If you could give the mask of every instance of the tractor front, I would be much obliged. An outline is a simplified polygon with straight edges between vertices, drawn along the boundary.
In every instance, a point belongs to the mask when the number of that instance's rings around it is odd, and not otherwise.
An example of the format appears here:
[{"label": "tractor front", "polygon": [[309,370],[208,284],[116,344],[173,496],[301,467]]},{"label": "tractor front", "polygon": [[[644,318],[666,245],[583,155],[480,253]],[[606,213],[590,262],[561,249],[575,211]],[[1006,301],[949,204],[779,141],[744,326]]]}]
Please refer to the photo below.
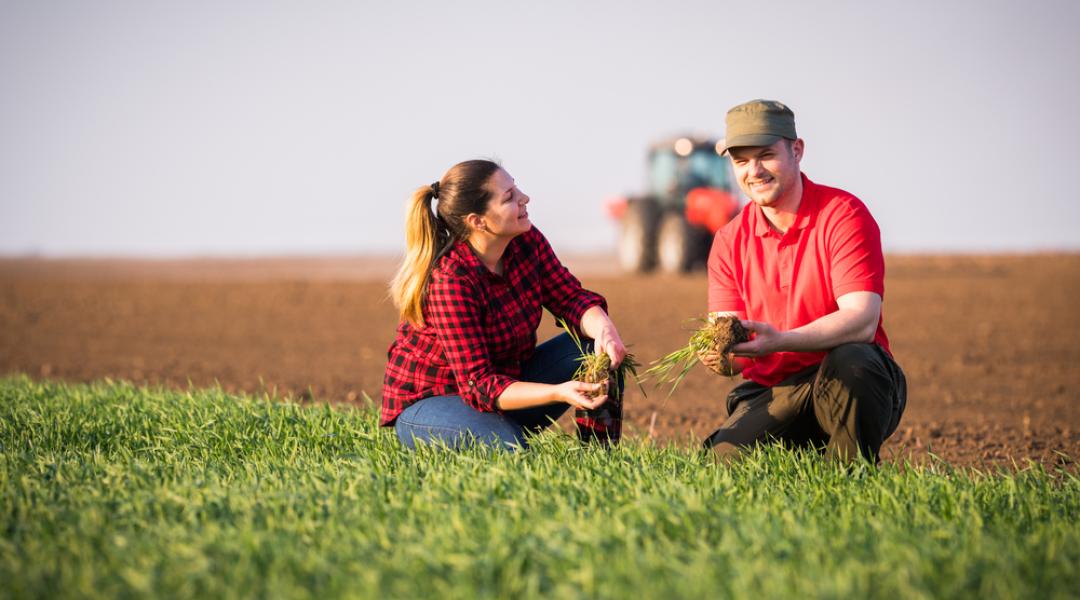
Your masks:
[{"label": "tractor front", "polygon": [[621,223],[617,255],[623,269],[630,272],[647,272],[658,266],[665,272],[685,272],[705,261],[713,234],[736,215],[740,207],[739,194],[734,182],[729,161],[718,153],[722,145],[714,138],[680,137],[653,144],[649,149],[647,165],[648,171],[647,191],[642,195],[614,199],[608,203],[609,213]]}]

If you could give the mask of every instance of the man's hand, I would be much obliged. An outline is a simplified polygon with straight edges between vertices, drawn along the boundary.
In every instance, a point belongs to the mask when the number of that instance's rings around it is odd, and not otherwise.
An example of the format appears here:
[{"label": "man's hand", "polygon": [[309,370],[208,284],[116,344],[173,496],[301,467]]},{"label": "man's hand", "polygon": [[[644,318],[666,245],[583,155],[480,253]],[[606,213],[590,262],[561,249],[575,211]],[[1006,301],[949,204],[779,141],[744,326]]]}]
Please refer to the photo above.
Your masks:
[{"label": "man's hand", "polygon": [[698,357],[701,363],[715,373],[724,376],[730,376],[742,370],[736,364],[736,360],[733,353],[728,353],[726,359],[721,353],[710,351],[698,353]]},{"label": "man's hand", "polygon": [[784,341],[784,332],[778,330],[767,323],[747,320],[741,320],[742,325],[752,333],[753,337],[750,341],[738,344],[732,347],[733,355],[744,357],[757,357],[767,355],[782,350]]}]

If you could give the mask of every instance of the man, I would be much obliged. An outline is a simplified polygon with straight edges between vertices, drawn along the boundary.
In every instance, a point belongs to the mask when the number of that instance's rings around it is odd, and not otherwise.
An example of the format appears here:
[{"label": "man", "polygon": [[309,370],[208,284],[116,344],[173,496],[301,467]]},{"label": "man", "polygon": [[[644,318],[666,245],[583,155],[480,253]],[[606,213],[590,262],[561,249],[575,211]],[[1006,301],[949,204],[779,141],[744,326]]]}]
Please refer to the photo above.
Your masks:
[{"label": "man", "polygon": [[799,170],[805,144],[796,134],[793,111],[778,101],[754,100],[734,107],[727,114],[724,152],[729,155],[738,184],[750,201],[736,218],[716,233],[708,261],[710,316],[735,315],[753,335],[750,341],[733,346],[731,357],[703,353],[701,361],[720,374],[728,362],[748,380],[734,389],[727,398],[728,418],[704,443],[722,457],[729,457],[743,448],[768,440],[781,440],[794,445],[824,446],[827,456],[850,462],[860,455],[876,464],[882,443],[895,431],[906,403],[906,379],[891,355],[882,322],[881,304],[884,291],[884,265],[878,226],[862,202],[849,193],[812,182]]}]

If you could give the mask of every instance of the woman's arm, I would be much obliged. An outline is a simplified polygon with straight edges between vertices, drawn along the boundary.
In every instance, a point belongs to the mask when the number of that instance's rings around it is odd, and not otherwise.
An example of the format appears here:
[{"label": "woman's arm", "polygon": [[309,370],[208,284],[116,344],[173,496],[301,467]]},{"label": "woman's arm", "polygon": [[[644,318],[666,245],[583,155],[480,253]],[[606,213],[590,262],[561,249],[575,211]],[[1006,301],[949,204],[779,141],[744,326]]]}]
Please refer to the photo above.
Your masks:
[{"label": "woman's arm", "polygon": [[527,235],[527,241],[534,249],[540,277],[541,304],[557,318],[576,326],[582,327],[584,313],[594,307],[598,307],[606,313],[606,300],[600,295],[583,288],[580,282],[559,260],[545,237],[534,227]]},{"label": "woman's arm", "polygon": [[594,351],[598,354],[606,353],[609,357],[613,366],[618,366],[626,356],[626,348],[614,324],[602,307],[597,305],[586,310],[581,319],[580,326],[583,333],[594,340]]},{"label": "woman's arm", "polygon": [[439,342],[448,365],[453,372],[459,392],[465,403],[482,412],[494,412],[497,408],[497,400],[506,389],[516,381],[512,378],[496,372],[489,357],[487,334],[484,326],[486,309],[479,298],[479,292],[474,281],[464,273],[435,273],[430,281],[425,306],[425,319]]},{"label": "woman's arm", "polygon": [[457,379],[460,393],[466,403],[483,412],[498,410],[514,410],[560,402],[587,409],[594,408],[606,402],[606,395],[590,399],[584,393],[597,391],[601,385],[572,381],[554,385],[519,381],[495,371],[487,351],[487,340],[483,324],[483,307],[478,299],[478,294],[467,277],[440,275],[433,278],[429,288],[426,316],[443,348],[447,360]]},{"label": "woman's arm", "polygon": [[[563,402],[579,408],[592,409],[602,405],[607,399],[606,395],[590,398],[584,394],[598,391],[602,384],[570,381],[555,385],[518,381],[506,388],[498,399],[498,407],[503,410],[514,410],[558,402]],[[583,333],[593,339],[596,353],[607,352],[614,366],[620,364],[627,352],[614,325],[604,310],[599,306],[593,306],[585,311],[581,320],[580,327]]]},{"label": "woman's arm", "polygon": [[537,257],[541,275],[542,303],[552,314],[568,323],[576,324],[584,335],[594,340],[594,349],[597,354],[606,353],[616,367],[626,356],[626,349],[616,328],[606,312],[606,300],[600,295],[583,288],[580,283],[558,259],[547,240],[537,229],[533,228],[528,235],[537,250]]},{"label": "woman's arm", "polygon": [[497,407],[502,410],[516,410],[562,402],[578,408],[593,409],[601,405],[607,400],[607,396],[599,396],[592,398],[587,397],[585,392],[595,392],[600,389],[602,383],[587,383],[575,381],[570,381],[559,384],[547,384],[518,381],[508,386],[497,399]]}]

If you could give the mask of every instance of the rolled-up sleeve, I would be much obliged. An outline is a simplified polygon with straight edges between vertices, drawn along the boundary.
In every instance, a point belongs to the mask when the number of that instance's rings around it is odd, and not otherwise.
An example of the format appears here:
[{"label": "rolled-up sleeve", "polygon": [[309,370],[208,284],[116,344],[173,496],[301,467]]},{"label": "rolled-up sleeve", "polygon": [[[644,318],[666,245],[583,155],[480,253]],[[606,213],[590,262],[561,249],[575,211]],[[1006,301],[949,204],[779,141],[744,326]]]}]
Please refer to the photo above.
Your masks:
[{"label": "rolled-up sleeve", "polygon": [[838,298],[848,293],[859,291],[869,291],[884,297],[884,277],[885,267],[881,244],[879,227],[864,205],[859,200],[851,199],[844,206],[846,210],[837,210],[834,218],[836,222],[830,231],[829,244],[831,261],[830,274],[834,296]]},{"label": "rolled-up sleeve", "polygon": [[599,294],[583,288],[580,282],[559,260],[545,237],[535,227],[530,233],[535,244],[540,269],[542,293],[542,303],[556,318],[561,319],[576,327],[580,325],[583,314],[592,306],[600,306],[606,313],[608,308],[605,298]]},{"label": "rolled-up sleeve", "polygon": [[462,398],[469,405],[483,412],[498,412],[497,399],[509,385],[515,382],[514,378],[496,372],[489,356],[483,322],[485,308],[480,301],[480,294],[467,278],[451,274],[434,274],[429,284],[425,318],[443,349],[448,365],[454,374]]}]

